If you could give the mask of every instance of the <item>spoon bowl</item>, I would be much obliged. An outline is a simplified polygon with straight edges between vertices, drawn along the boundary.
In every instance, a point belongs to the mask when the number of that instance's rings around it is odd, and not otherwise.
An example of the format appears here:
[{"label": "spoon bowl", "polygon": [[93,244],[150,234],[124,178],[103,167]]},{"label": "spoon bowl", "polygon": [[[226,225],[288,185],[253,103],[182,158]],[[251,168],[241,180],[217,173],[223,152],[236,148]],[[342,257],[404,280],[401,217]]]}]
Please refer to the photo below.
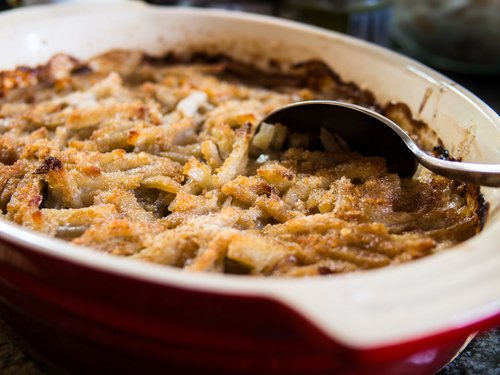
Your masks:
[{"label": "spoon bowl", "polygon": [[383,157],[386,161],[388,170],[403,177],[412,177],[416,171],[419,163],[435,173],[458,181],[488,186],[500,187],[500,164],[483,164],[452,161],[439,159],[427,154],[417,146],[404,130],[391,120],[381,114],[367,108],[354,104],[330,100],[312,100],[293,103],[279,108],[267,115],[260,123],[281,124],[293,132],[319,134],[321,127],[339,136],[344,140],[351,150],[356,151],[363,155]]}]

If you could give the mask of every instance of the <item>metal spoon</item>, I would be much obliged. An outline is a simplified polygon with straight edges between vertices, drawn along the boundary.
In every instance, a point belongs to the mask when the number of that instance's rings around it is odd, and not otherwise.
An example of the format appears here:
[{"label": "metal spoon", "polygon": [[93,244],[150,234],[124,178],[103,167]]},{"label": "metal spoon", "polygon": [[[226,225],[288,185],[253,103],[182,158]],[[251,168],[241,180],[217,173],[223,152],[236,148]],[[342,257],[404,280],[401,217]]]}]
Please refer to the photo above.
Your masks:
[{"label": "metal spoon", "polygon": [[402,177],[411,177],[415,172],[419,163],[437,174],[459,181],[480,185],[500,187],[500,164],[481,164],[442,160],[429,155],[422,151],[402,129],[394,122],[382,115],[369,109],[353,104],[329,100],[313,100],[293,103],[277,109],[264,118],[260,123],[281,124],[292,131],[301,133],[308,132],[319,134],[321,128],[325,128],[332,133],[339,135],[352,150],[368,156],[380,156],[386,159],[389,171],[397,173]]}]

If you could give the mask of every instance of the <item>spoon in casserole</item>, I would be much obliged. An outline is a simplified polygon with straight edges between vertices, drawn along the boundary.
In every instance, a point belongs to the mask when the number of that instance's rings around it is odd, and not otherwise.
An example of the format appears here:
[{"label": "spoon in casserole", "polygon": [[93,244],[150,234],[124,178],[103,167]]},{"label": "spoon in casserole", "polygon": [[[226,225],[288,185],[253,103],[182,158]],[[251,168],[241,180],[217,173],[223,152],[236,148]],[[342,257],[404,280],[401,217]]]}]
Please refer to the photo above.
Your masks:
[{"label": "spoon in casserole", "polygon": [[348,146],[352,150],[368,156],[380,156],[386,159],[389,171],[397,173],[402,177],[413,177],[419,163],[435,173],[458,181],[487,186],[500,187],[500,164],[483,164],[443,160],[429,155],[419,148],[407,134],[395,123],[386,117],[374,111],[358,105],[330,100],[312,100],[293,103],[277,109],[269,114],[259,124],[259,128],[263,123],[272,124],[280,123],[288,128],[291,132],[320,134],[321,127],[339,136]]}]

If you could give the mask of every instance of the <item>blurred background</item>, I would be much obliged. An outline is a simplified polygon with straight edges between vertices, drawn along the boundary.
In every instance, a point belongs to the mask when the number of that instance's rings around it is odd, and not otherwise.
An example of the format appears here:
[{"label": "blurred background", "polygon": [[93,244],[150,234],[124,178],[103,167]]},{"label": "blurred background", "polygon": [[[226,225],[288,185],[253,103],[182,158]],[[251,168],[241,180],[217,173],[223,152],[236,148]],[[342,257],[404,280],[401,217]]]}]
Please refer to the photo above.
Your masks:
[{"label": "blurred background", "polygon": [[[155,5],[190,6],[238,10],[276,16],[303,22],[334,30],[367,40],[403,53],[437,69],[474,93],[499,113],[500,109],[500,0],[268,0],[241,0],[237,1],[209,0],[145,0]],[[500,375],[500,329],[481,333],[457,359],[441,371],[438,375]],[[0,0],[0,11],[19,7],[51,3],[93,2],[90,0]],[[0,331],[0,365],[3,360],[1,348],[4,343]],[[123,0],[101,0],[106,1],[127,1]]]},{"label": "blurred background", "polygon": [[385,46],[413,57],[441,71],[479,96],[499,113],[500,106],[500,0],[277,0],[271,1],[259,0],[219,1],[201,0],[146,0],[154,4],[191,6],[233,9],[266,14],[300,21],[349,34]]},{"label": "blurred background", "polygon": [[[499,113],[500,109],[500,0],[235,0],[231,1],[219,0],[144,0],[152,4],[172,6],[189,6],[231,9],[270,15],[291,19],[346,33],[390,48],[413,57],[441,71],[479,96]],[[24,6],[53,3],[98,2],[94,0],[0,0],[0,10]],[[125,0],[100,0],[104,1],[127,1]]]}]

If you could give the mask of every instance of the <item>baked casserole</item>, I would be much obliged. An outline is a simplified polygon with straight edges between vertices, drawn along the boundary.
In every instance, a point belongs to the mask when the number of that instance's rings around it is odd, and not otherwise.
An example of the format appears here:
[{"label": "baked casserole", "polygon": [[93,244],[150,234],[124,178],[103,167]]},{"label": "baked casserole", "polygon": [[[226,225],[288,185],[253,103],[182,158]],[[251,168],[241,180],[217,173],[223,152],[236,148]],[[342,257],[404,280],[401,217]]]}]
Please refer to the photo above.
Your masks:
[{"label": "baked casserole", "polygon": [[255,131],[260,119],[275,108],[298,100],[333,99],[348,101],[378,110],[399,123],[421,147],[442,157],[449,157],[438,137],[424,124],[413,119],[406,105],[393,103],[381,107],[370,92],[343,80],[321,62],[314,60],[286,67],[271,60],[267,67],[257,68],[224,56],[200,53],[152,57],[137,51],[112,51],[83,62],[66,55],[55,55],[46,65],[33,68],[23,67],[0,73],[0,211],[3,218],[40,232],[108,253],[198,271],[254,275],[295,276],[341,273],[384,266],[417,259],[465,240],[479,231],[486,207],[477,187],[442,178],[422,168],[414,178],[402,178],[388,169],[383,158],[363,156],[350,150],[341,139],[325,130],[316,138],[306,133],[289,133],[284,125],[264,125]]}]

